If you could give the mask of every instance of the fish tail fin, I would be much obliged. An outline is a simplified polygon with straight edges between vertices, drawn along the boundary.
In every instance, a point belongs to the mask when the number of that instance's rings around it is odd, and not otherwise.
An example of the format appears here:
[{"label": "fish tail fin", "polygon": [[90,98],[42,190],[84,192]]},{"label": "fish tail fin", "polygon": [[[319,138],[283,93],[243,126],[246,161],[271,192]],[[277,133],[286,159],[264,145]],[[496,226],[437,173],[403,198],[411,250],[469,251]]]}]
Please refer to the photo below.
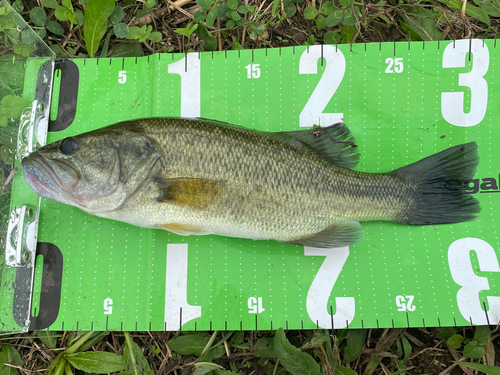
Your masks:
[{"label": "fish tail fin", "polygon": [[407,182],[414,188],[413,197],[413,204],[409,205],[405,218],[399,223],[415,225],[440,224],[463,222],[475,219],[480,211],[480,205],[476,198],[465,190],[468,180],[472,179],[476,171],[479,160],[477,143],[472,142],[455,146],[410,165],[396,170],[392,172]]}]

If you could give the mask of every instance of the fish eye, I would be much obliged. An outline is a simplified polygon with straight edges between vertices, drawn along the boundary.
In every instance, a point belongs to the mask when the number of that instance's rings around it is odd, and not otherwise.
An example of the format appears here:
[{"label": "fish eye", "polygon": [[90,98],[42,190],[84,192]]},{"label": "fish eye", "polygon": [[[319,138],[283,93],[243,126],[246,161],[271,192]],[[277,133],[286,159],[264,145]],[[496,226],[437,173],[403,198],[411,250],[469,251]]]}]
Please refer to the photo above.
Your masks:
[{"label": "fish eye", "polygon": [[79,142],[73,137],[69,137],[62,140],[60,147],[61,152],[66,155],[72,155],[77,150],[79,146]]}]

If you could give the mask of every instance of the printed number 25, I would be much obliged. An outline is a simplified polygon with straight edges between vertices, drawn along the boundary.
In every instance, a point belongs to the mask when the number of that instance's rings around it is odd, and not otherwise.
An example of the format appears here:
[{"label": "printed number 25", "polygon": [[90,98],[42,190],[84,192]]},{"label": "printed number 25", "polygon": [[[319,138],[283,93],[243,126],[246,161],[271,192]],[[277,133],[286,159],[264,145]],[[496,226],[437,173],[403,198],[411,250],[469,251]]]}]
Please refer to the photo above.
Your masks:
[{"label": "printed number 25", "polygon": [[327,45],[317,45],[311,47],[302,53],[299,64],[299,74],[317,74],[318,61],[322,55],[326,62],[325,70],[312,94],[301,113],[299,121],[301,127],[310,127],[314,125],[327,126],[342,121],[343,113],[323,113],[324,110],[340,84],[344,75],[346,67],[345,59],[342,53],[333,46]]}]

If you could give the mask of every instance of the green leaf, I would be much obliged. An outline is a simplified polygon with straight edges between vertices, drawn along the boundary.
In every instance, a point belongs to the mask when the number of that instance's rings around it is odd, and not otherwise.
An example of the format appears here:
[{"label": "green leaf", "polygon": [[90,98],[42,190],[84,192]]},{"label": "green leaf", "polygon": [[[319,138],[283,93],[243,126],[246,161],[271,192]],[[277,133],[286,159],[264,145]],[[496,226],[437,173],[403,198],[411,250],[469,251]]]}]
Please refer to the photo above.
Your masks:
[{"label": "green leaf", "polygon": [[35,7],[31,10],[30,14],[30,18],[36,26],[42,27],[45,26],[45,25],[47,18],[45,11],[41,8],[39,7]]},{"label": "green leaf", "polygon": [[315,18],[318,14],[318,10],[315,7],[311,6],[307,6],[304,10],[304,17],[307,19],[311,20]]},{"label": "green leaf", "polygon": [[8,362],[10,365],[17,366],[23,366],[22,360],[20,355],[14,347],[3,343],[0,352],[0,375],[15,375],[19,374],[18,369],[3,365]]},{"label": "green leaf", "polygon": [[208,28],[212,28],[214,24],[214,22],[218,14],[218,8],[220,9],[224,4],[222,4],[217,8],[215,6],[211,8],[206,17],[206,25]]},{"label": "green leaf", "polygon": [[425,41],[436,40],[443,40],[444,38],[440,31],[437,29],[435,20],[436,14],[430,10],[419,7],[414,8],[416,9],[409,9],[407,12],[408,17],[402,17],[403,22],[399,21],[404,30],[407,30],[413,40],[421,40]]},{"label": "green leaf", "polygon": [[310,35],[306,40],[305,46],[306,45],[315,45],[315,39],[314,35]]},{"label": "green leaf", "polygon": [[474,339],[478,341],[478,344],[482,345],[486,345],[488,344],[491,331],[490,332],[489,326],[477,326],[476,329],[474,336]]},{"label": "green leaf", "polygon": [[[44,7],[49,8],[55,9],[60,4],[56,1],[58,0],[46,0],[44,4]],[[42,3],[43,5],[43,2]]]},{"label": "green leaf", "polygon": [[291,2],[286,6],[285,7],[285,12],[288,17],[292,17],[296,14],[297,10],[296,5],[292,2]]},{"label": "green leaf", "polygon": [[[82,344],[78,350],[80,352],[86,351],[91,348],[91,347],[96,345],[106,337],[109,333],[110,332],[104,331],[100,332],[95,332],[88,338],[86,342]],[[108,39],[108,38],[109,37],[105,38]]]},{"label": "green leaf", "polygon": [[124,357],[126,369],[121,375],[154,375],[138,344],[133,342],[128,332],[124,332],[126,343],[124,350]]},{"label": "green leaf", "polygon": [[201,24],[198,24],[198,26],[196,30],[195,31],[196,35],[201,39],[206,38],[209,34],[207,29],[205,25]]},{"label": "green leaf", "polygon": [[338,365],[336,368],[336,372],[334,373],[338,374],[337,373],[341,375],[357,375],[359,374],[355,371],[349,368],[348,368]]},{"label": "green leaf", "polygon": [[238,1],[236,0],[228,0],[227,3],[228,8],[232,10],[236,10],[238,6]]},{"label": "green leaf", "polygon": [[247,6],[242,5],[238,7],[237,11],[241,14],[245,14],[249,12],[249,10]]},{"label": "green leaf", "polygon": [[332,1],[326,1],[321,7],[319,12],[325,16],[327,16],[332,13],[335,9],[335,7]]},{"label": "green leaf", "polygon": [[189,334],[177,337],[167,341],[168,346],[174,351],[182,355],[195,355],[199,357],[206,345],[209,341],[209,338],[204,334]]},{"label": "green leaf", "polygon": [[212,51],[216,51],[217,49],[217,41],[215,37],[211,35],[208,35],[206,39],[206,46],[207,50]]},{"label": "green leaf", "polygon": [[80,352],[75,354],[65,355],[65,357],[70,364],[77,369],[90,373],[104,374],[121,371],[125,369],[124,359],[123,356],[114,353],[106,352]]},{"label": "green leaf", "polygon": [[207,352],[201,355],[199,359],[202,362],[210,362],[221,357],[225,354],[225,350],[223,346],[217,346],[219,347],[214,347],[210,348]]},{"label": "green leaf", "polygon": [[491,375],[500,375],[500,367],[485,365],[476,363],[462,362],[453,361],[453,362],[462,366],[465,366],[483,373]]},{"label": "green leaf", "polygon": [[245,19],[241,18],[240,19],[235,21],[235,24],[238,26],[243,26],[244,24],[244,20]]},{"label": "green leaf", "polygon": [[23,45],[30,45],[34,44],[37,40],[36,35],[33,31],[32,29],[28,28],[26,29],[24,29],[21,33],[21,37]]},{"label": "green leaf", "polygon": [[[495,17],[500,17],[500,1],[498,0],[488,0],[483,2],[482,0],[481,0],[480,4],[480,8],[485,11],[488,15]],[[476,4],[478,3],[477,1]]]},{"label": "green leaf", "polygon": [[44,331],[36,331],[36,334],[39,339],[50,349],[55,349],[57,346],[57,339],[63,335],[61,335],[56,332],[43,330]]},{"label": "green leaf", "polygon": [[203,12],[199,11],[198,11],[194,13],[193,19],[195,23],[199,23],[203,21],[205,17],[205,14]]},{"label": "green leaf", "polygon": [[44,28],[42,29],[36,30],[36,32],[39,36],[41,39],[45,38],[46,34],[46,29]]},{"label": "green leaf", "polygon": [[193,374],[194,375],[204,375],[212,371],[216,370],[223,369],[223,367],[212,363],[206,362],[199,362],[194,365],[195,366],[195,370]]},{"label": "green leaf", "polygon": [[334,11],[327,16],[326,23],[327,27],[333,27],[340,23],[343,17],[343,11],[341,10],[336,10]]},{"label": "green leaf", "polygon": [[[226,14],[229,9],[226,3],[221,3],[217,8],[217,17],[222,20],[226,18]],[[213,27],[213,22],[212,25]],[[208,27],[208,24],[207,25]]]},{"label": "green leaf", "polygon": [[118,23],[113,26],[114,35],[120,38],[127,38],[127,37],[129,34],[129,28],[126,24],[119,22],[121,23]]},{"label": "green leaf", "polygon": [[64,33],[64,29],[63,28],[58,22],[50,20],[48,20],[46,24],[46,28],[51,32],[56,35],[61,35]]},{"label": "green leaf", "polygon": [[[482,9],[467,3],[466,6],[465,13],[470,16],[475,18],[480,21],[486,24],[490,27],[491,23],[488,14]],[[463,4],[461,1],[455,0],[446,0],[446,4],[453,10],[457,11],[461,11]]]},{"label": "green leaf", "polygon": [[149,35],[148,40],[149,40],[154,43],[157,43],[161,41],[163,37],[161,32],[153,32]]},{"label": "green leaf", "polygon": [[81,10],[77,10],[76,12],[75,10],[75,18],[77,19],[78,25],[83,25],[84,23],[84,16],[82,11]]},{"label": "green leaf", "polygon": [[22,1],[20,0],[16,0],[12,5],[12,6],[15,11],[19,13],[23,11],[24,9],[24,5]]},{"label": "green leaf", "polygon": [[236,331],[229,341],[229,345],[232,346],[239,345],[243,341],[245,332],[243,331]]},{"label": "green leaf", "polygon": [[231,11],[231,17],[235,22],[241,19],[242,19],[242,18],[237,11]]},{"label": "green leaf", "polygon": [[292,345],[290,343],[286,338],[285,334],[282,328],[275,332],[274,345],[276,353],[285,369],[293,375],[321,375],[320,365],[308,354],[303,352],[299,349]]},{"label": "green leaf", "polygon": [[109,16],[111,22],[114,24],[121,22],[124,16],[124,12],[122,7],[118,6],[115,6],[113,12],[110,17]]},{"label": "green leaf", "polygon": [[135,43],[131,44],[127,43],[122,43],[117,46],[113,51],[110,56],[111,57],[136,57],[143,56],[143,53],[142,48],[140,43]]},{"label": "green leaf", "polygon": [[352,43],[352,39],[355,33],[355,31],[353,28],[343,27],[341,30],[342,43],[346,43],[348,44]]},{"label": "green leaf", "polygon": [[129,32],[126,38],[129,39],[138,39],[143,36],[146,30],[146,26],[145,25],[141,27],[133,26],[129,27]]},{"label": "green leaf", "polygon": [[366,340],[367,332],[369,331],[362,329],[352,329],[348,330],[347,329],[346,338],[347,345],[344,349],[344,354],[343,363],[349,363],[355,361],[361,354],[364,345]]},{"label": "green leaf", "polygon": [[85,8],[84,31],[85,43],[90,57],[94,57],[99,47],[100,41],[106,32],[108,19],[113,12],[115,7],[115,0],[89,0]]},{"label": "green leaf", "polygon": [[228,22],[227,20],[226,27],[226,28],[231,29],[235,26],[235,22],[233,20],[229,20]]},{"label": "green leaf", "polygon": [[480,346],[478,346],[478,342],[475,340],[473,340],[466,344],[464,348],[463,355],[468,358],[474,359],[478,359],[485,355],[485,349]]},{"label": "green leaf", "polygon": [[340,0],[340,4],[343,8],[347,8],[351,6],[352,5],[354,0]]},{"label": "green leaf", "polygon": [[[150,25],[148,25],[145,32],[138,40],[141,43],[148,39],[152,31],[152,26]],[[196,29],[197,25],[196,26],[193,30],[194,31]]]},{"label": "green leaf", "polygon": [[196,0],[197,5],[201,7],[201,8],[205,10],[215,2],[212,0]]},{"label": "green leaf", "polygon": [[350,8],[349,8],[344,11],[343,20],[343,22],[345,26],[351,26],[356,24],[357,22],[356,18]]},{"label": "green leaf", "polygon": [[316,26],[318,30],[321,30],[325,28],[326,26],[326,19],[323,15],[319,14],[316,20]]},{"label": "green leaf", "polygon": [[458,349],[460,348],[464,338],[460,335],[459,334],[455,334],[448,338],[447,343],[453,348]]},{"label": "green leaf", "polygon": [[58,6],[55,10],[54,16],[60,21],[69,21],[71,16],[72,16],[71,12],[66,8],[62,6]]}]

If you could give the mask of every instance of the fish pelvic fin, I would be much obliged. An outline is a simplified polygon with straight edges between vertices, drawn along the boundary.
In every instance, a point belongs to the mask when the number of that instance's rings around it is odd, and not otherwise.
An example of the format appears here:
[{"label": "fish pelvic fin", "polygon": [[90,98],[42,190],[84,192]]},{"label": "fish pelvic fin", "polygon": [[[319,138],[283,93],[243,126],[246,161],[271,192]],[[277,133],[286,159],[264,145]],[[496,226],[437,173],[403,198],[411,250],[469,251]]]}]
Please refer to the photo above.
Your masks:
[{"label": "fish pelvic fin", "polygon": [[321,156],[331,163],[344,168],[353,168],[358,164],[360,157],[356,140],[348,128],[344,123],[340,122],[326,127],[320,127],[304,130],[277,133],[290,139],[290,144],[296,148],[300,148],[304,146],[308,148],[313,152]]},{"label": "fish pelvic fin", "polygon": [[166,230],[175,234],[186,236],[191,235],[201,235],[212,234],[202,228],[187,224],[173,223],[166,223],[162,224],[156,226],[157,228]]},{"label": "fish pelvic fin", "polygon": [[406,182],[413,190],[413,203],[409,204],[406,211],[403,215],[404,219],[396,222],[403,224],[420,225],[456,223],[473,220],[481,210],[478,200],[465,190],[466,185],[473,177],[476,171],[479,160],[477,143],[472,142],[455,146],[405,167],[396,170],[390,173]]},{"label": "fish pelvic fin", "polygon": [[320,248],[335,248],[349,246],[354,244],[360,240],[362,233],[362,227],[359,222],[350,221],[350,222],[337,223],[329,225],[323,230],[312,235],[293,239],[289,241],[281,241],[288,243],[302,246],[306,246]]},{"label": "fish pelvic fin", "polygon": [[195,209],[202,209],[212,202],[223,187],[223,183],[206,179],[190,178],[181,178],[169,179],[155,178],[154,181],[157,185],[160,191],[160,194],[156,200],[159,202],[169,203]]}]

